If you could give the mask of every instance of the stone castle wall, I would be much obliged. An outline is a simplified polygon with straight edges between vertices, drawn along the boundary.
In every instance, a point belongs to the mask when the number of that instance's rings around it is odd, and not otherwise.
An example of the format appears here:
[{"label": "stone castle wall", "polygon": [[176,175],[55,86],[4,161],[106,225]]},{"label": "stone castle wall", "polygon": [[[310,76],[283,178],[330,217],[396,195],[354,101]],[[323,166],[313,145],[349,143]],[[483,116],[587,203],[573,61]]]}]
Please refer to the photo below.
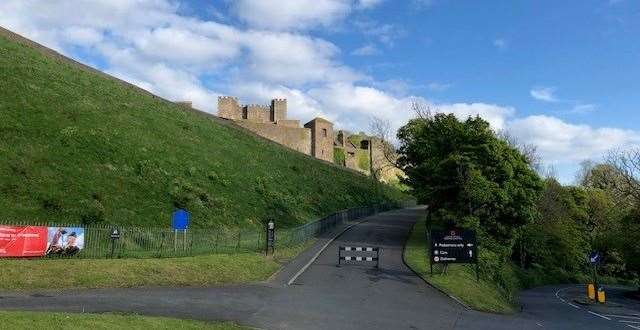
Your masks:
[{"label": "stone castle wall", "polygon": [[311,130],[300,127],[291,127],[279,125],[275,125],[270,123],[259,123],[246,120],[236,122],[237,124],[255,133],[266,138],[295,150],[306,154],[311,155]]},{"label": "stone castle wall", "polygon": [[266,106],[256,105],[248,105],[243,108],[243,119],[253,122],[260,123],[264,123],[271,122],[271,113],[270,108]]},{"label": "stone castle wall", "polygon": [[[308,155],[316,156],[313,152],[314,140],[314,136],[311,129],[307,127],[300,127],[300,120],[290,120],[286,118],[287,114],[287,103],[286,99],[273,99],[269,105],[239,105],[237,98],[224,96],[218,98],[218,117],[232,120],[237,124],[263,137]],[[326,157],[317,157],[329,161],[333,161],[333,154],[331,148],[331,154]],[[315,119],[309,123],[314,123],[320,119]],[[332,141],[332,135],[326,137]],[[326,122],[331,126],[331,122]]]}]

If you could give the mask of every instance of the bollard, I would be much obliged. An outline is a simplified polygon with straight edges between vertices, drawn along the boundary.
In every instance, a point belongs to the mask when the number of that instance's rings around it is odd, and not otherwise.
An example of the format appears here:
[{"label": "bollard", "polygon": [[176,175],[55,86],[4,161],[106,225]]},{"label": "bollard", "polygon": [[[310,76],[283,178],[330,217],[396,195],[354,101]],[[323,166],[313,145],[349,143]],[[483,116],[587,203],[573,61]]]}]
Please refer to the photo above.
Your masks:
[{"label": "bollard", "polygon": [[598,289],[597,296],[597,301],[602,304],[604,304],[606,300],[604,288],[603,287],[599,287]]},{"label": "bollard", "polygon": [[587,295],[589,300],[595,301],[596,299],[595,287],[594,284],[590,283],[587,286]]}]

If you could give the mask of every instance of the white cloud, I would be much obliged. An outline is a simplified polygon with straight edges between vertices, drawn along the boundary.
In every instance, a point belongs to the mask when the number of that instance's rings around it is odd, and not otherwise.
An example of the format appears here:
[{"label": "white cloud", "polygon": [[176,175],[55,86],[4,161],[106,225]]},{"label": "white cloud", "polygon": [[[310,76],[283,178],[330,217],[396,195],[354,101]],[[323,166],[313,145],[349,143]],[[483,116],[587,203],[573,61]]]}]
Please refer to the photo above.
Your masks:
[{"label": "white cloud", "polygon": [[508,42],[504,39],[498,38],[500,39],[496,39],[493,41],[493,45],[497,48],[501,50],[506,50],[508,47]]},{"label": "white cloud", "polygon": [[252,28],[281,31],[298,30],[305,30],[320,27],[331,27],[340,22],[355,10],[364,10],[374,8],[385,0],[236,0],[232,6],[234,14]]},{"label": "white cloud", "polygon": [[379,54],[379,49],[373,45],[369,44],[370,45],[365,45],[352,51],[351,53],[352,55],[361,56],[370,56]]},{"label": "white cloud", "polygon": [[[320,26],[330,26],[334,23],[341,20],[348,15],[353,4],[350,0],[239,0],[234,2],[233,7],[234,11],[238,17],[252,27],[261,29],[278,30],[305,29]],[[373,3],[369,1],[363,1],[361,5],[372,5]]]},{"label": "white cloud", "polygon": [[559,101],[554,94],[555,94],[556,88],[550,87],[537,87],[530,90],[530,94],[534,99],[547,102],[557,102]]},{"label": "white cloud", "polygon": [[353,81],[364,77],[353,70],[332,60],[341,51],[334,44],[321,39],[315,39],[297,34],[250,31],[246,34],[244,39],[245,47],[250,50],[248,69],[252,75],[276,83],[284,83],[296,85],[314,82],[337,81]]},{"label": "white cloud", "polygon": [[357,126],[361,130],[365,130],[371,117],[375,116],[392,122],[393,126],[397,128],[409,119],[411,115],[409,105],[411,100],[408,98],[397,98],[383,91],[372,87],[357,85],[349,83],[340,82],[329,84],[325,86],[309,90],[308,94],[317,100],[324,108],[334,113],[342,119],[338,122],[353,130]]},{"label": "white cloud", "polygon": [[538,115],[515,120],[509,124],[508,130],[524,142],[536,145],[544,160],[551,163],[573,163],[588,159],[595,159],[601,157],[608,151],[615,148],[623,148],[640,144],[640,133],[635,131],[604,127],[596,128],[586,125],[571,124],[554,117]]},{"label": "white cloud", "polygon": [[215,66],[220,63],[239,55],[240,51],[238,40],[223,37],[217,32],[204,33],[197,30],[175,24],[171,26],[143,30],[131,35],[130,41],[136,46],[138,52],[149,59],[200,67]]}]

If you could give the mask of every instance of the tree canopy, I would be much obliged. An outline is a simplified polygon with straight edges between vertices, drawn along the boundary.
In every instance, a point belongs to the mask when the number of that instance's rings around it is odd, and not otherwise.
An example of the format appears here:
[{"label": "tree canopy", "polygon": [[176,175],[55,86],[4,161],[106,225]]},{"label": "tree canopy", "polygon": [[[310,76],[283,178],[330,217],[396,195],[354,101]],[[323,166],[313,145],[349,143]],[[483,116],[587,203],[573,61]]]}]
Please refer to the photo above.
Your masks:
[{"label": "tree canopy", "polygon": [[542,181],[529,164],[525,156],[503,139],[498,138],[487,121],[477,117],[461,121],[451,114],[437,114],[433,116],[413,119],[398,131],[399,145],[399,164],[407,176],[405,183],[411,187],[417,199],[422,203],[429,205],[432,215],[445,224],[477,229],[492,243],[510,249],[516,229],[534,220],[536,213],[536,202],[543,187]]}]

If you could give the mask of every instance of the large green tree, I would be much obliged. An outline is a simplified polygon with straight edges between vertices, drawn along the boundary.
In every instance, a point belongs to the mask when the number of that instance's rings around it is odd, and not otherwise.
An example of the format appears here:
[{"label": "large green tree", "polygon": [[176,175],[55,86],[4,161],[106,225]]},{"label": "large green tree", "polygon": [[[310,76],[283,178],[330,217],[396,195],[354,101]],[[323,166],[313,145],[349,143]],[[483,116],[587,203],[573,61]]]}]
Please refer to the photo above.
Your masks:
[{"label": "large green tree", "polygon": [[479,229],[485,244],[509,253],[517,230],[534,219],[536,214],[536,202],[543,185],[541,179],[532,169],[525,156],[503,139],[498,138],[487,122],[479,117],[471,118],[461,121],[451,114],[437,114],[433,116],[425,116],[412,120],[399,130],[399,164],[407,176],[404,182],[411,187],[419,201],[428,205],[434,218],[446,224]]}]

